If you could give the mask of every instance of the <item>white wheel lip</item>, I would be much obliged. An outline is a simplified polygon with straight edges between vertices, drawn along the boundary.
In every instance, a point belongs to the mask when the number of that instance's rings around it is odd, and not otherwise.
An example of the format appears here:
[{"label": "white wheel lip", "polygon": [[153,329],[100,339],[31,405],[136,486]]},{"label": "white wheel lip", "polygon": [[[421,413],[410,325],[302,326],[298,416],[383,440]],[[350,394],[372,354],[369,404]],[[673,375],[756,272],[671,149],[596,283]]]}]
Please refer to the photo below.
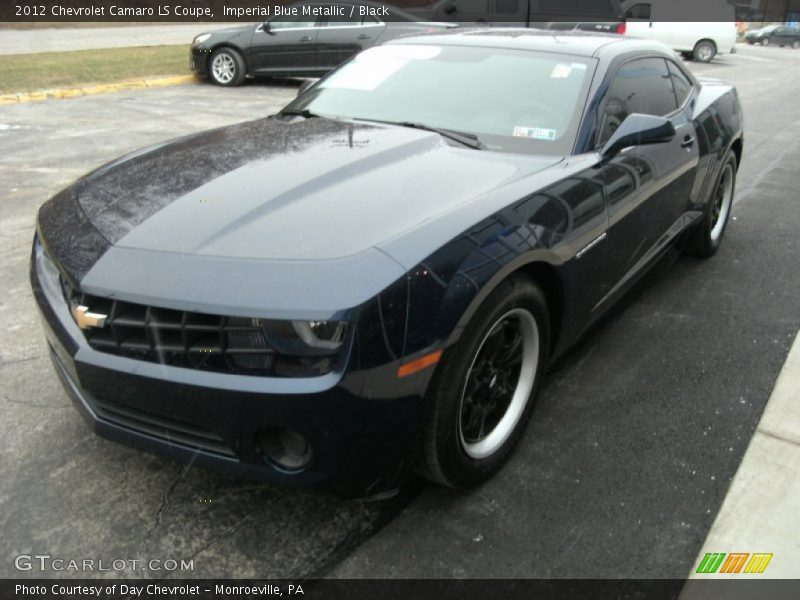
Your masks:
[{"label": "white wheel lip", "polygon": [[[457,416],[458,421],[457,425],[460,444],[463,450],[470,458],[478,460],[491,456],[507,441],[515,429],[530,399],[538,371],[540,344],[539,328],[535,318],[531,312],[523,308],[515,308],[500,316],[487,331],[477,348],[463,383]],[[500,323],[508,318],[519,318],[522,327],[523,345],[523,353],[520,373],[515,390],[506,412],[491,432],[478,442],[468,443],[464,438],[461,417],[468,378],[486,341]]]},{"label": "white wheel lip", "polygon": [[214,79],[220,83],[226,84],[231,82],[234,77],[236,67],[235,62],[232,56],[226,52],[222,52],[213,58],[211,68]]},{"label": "white wheel lip", "polygon": [[[732,165],[729,163],[724,166],[719,185],[724,185],[722,204],[719,215],[710,232],[710,237],[713,242],[717,242],[721,237],[730,213],[732,207],[734,174]],[[716,196],[714,200],[716,203]]]}]

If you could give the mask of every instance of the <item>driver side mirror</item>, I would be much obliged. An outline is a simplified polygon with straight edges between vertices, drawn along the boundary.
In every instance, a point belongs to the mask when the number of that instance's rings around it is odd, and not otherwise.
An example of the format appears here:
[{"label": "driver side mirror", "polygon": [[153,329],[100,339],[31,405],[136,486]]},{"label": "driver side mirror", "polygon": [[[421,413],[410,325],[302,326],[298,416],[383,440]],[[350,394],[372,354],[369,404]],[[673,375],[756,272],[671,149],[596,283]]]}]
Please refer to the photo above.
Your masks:
[{"label": "driver side mirror", "polygon": [[449,15],[453,14],[457,12],[457,8],[455,5],[455,3],[451,3],[444,7],[443,11],[444,13]]},{"label": "driver side mirror", "polygon": [[626,117],[600,151],[601,156],[605,159],[611,158],[627,147],[668,142],[672,140],[676,134],[674,126],[668,118],[634,113]]},{"label": "driver side mirror", "polygon": [[262,25],[262,31],[270,35],[274,35],[271,29],[271,26],[269,21],[265,21]]}]

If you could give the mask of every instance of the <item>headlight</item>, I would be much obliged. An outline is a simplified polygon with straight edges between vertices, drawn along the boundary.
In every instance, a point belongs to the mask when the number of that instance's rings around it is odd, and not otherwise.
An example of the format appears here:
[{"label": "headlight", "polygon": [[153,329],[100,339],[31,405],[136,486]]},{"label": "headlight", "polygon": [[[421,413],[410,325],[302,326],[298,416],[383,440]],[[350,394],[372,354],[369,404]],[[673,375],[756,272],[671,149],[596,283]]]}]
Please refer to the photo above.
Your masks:
[{"label": "headlight", "polygon": [[292,324],[299,337],[307,344],[314,348],[329,350],[335,350],[341,347],[343,342],[346,325],[344,322],[329,321],[293,321]]},{"label": "headlight", "polygon": [[264,320],[264,328],[268,342],[281,354],[296,356],[331,356],[337,354],[345,341],[347,330],[347,323],[340,321],[290,321]]},{"label": "headlight", "polygon": [[193,41],[192,45],[195,46],[202,43],[206,41],[211,37],[211,33],[204,33],[195,37]]}]

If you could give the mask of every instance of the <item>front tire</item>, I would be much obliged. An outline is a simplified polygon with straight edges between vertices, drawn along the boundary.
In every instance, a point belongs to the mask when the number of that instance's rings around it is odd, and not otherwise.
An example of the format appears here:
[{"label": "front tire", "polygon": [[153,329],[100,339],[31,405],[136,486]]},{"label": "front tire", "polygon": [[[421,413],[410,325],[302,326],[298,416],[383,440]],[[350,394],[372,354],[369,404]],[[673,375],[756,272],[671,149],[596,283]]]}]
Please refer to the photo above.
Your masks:
[{"label": "front tire", "polygon": [[497,287],[477,310],[458,343],[445,354],[430,385],[427,399],[431,407],[424,430],[421,474],[436,483],[458,489],[466,489],[484,482],[499,470],[511,454],[530,418],[548,359],[550,332],[548,307],[542,290],[527,277],[514,276]]},{"label": "front tire", "polygon": [[698,62],[708,63],[716,56],[717,52],[716,44],[709,40],[700,40],[694,47],[692,54],[693,59]]},{"label": "front tire", "polygon": [[724,162],[720,173],[715,184],[705,215],[692,231],[687,250],[689,254],[702,258],[708,258],[716,253],[720,245],[731,214],[734,194],[737,168],[737,161],[735,155],[729,151]]},{"label": "front tire", "polygon": [[246,74],[246,68],[244,59],[240,53],[232,48],[225,47],[217,50],[210,56],[208,70],[209,76],[212,82],[220,86],[229,87],[241,85],[245,78]]},{"label": "front tire", "polygon": [[761,45],[766,47],[770,45],[770,38],[766,37],[761,40]]}]

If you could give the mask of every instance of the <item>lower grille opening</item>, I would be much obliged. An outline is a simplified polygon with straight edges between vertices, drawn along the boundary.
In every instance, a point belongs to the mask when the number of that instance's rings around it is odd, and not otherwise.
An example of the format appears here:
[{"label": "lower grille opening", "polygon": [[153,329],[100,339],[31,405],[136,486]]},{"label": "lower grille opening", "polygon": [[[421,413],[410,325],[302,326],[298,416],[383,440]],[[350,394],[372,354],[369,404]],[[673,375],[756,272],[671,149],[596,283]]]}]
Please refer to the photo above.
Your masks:
[{"label": "lower grille opening", "polygon": [[98,417],[120,426],[186,447],[231,458],[236,458],[235,454],[220,435],[211,430],[177,420],[132,408],[106,399],[102,399],[85,393],[86,399]]}]

